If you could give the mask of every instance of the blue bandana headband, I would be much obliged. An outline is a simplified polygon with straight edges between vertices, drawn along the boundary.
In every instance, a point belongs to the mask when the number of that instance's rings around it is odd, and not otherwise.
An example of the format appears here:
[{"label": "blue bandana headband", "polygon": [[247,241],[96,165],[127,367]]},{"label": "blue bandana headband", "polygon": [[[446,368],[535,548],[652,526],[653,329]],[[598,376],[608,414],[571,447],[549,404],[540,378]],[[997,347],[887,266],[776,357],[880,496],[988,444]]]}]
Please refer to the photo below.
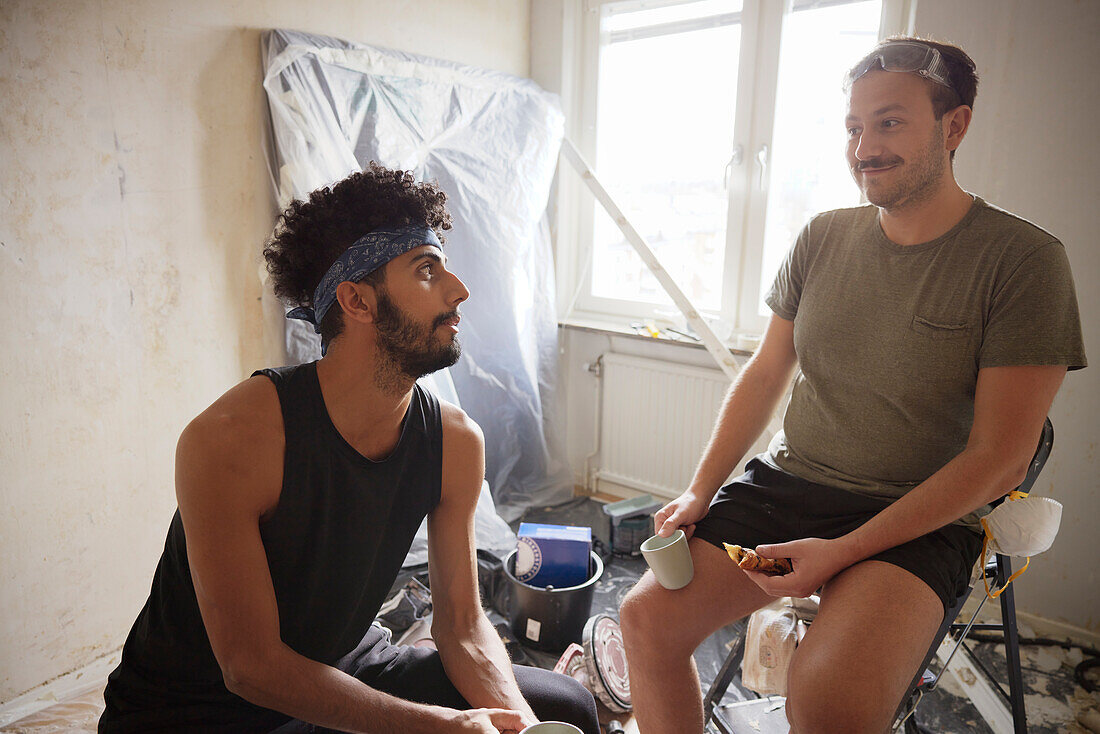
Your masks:
[{"label": "blue bandana headband", "polygon": [[339,284],[345,281],[357,282],[391,260],[415,248],[426,245],[442,246],[434,230],[422,224],[412,224],[395,228],[382,228],[364,235],[339,256],[322,277],[313,294],[313,307],[298,307],[288,312],[285,317],[308,321],[314,325],[316,333],[320,333],[321,323],[329,309],[337,300],[336,291]]}]

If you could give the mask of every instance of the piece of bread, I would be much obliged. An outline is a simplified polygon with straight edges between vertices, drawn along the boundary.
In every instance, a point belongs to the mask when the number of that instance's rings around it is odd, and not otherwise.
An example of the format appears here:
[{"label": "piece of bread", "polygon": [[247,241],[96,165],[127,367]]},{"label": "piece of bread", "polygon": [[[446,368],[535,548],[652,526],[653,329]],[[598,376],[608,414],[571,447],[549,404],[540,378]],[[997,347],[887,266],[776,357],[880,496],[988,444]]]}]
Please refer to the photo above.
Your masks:
[{"label": "piece of bread", "polygon": [[787,558],[773,559],[760,556],[754,550],[743,548],[738,545],[722,543],[731,559],[735,561],[739,567],[745,570],[758,572],[771,576],[784,575],[793,571],[792,562]]}]

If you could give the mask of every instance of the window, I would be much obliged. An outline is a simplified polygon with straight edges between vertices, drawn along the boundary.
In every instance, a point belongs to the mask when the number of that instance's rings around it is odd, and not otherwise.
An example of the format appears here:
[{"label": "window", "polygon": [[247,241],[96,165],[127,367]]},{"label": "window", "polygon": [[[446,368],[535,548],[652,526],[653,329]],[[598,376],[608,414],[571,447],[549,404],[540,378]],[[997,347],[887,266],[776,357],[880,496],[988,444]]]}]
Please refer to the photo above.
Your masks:
[{"label": "window", "polygon": [[[860,203],[859,193],[846,170],[842,74],[883,35],[898,29],[899,0],[590,0],[585,13],[580,109],[587,111],[578,141],[599,178],[693,303],[714,321],[719,332],[761,330],[770,312],[762,301],[778,267],[802,225],[816,212]],[[676,309],[612,220],[587,196],[578,205],[575,311],[638,318],[674,317]]]}]

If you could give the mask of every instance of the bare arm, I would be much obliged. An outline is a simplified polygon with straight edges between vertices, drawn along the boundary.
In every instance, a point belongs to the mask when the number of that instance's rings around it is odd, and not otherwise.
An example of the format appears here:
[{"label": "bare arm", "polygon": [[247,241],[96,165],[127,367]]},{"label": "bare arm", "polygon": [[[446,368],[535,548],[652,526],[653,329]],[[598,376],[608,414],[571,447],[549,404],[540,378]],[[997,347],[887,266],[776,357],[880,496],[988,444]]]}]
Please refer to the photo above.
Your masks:
[{"label": "bare arm", "polygon": [[1011,491],[1023,480],[1041,433],[1043,423],[1067,370],[1061,366],[1012,366],[980,369],[976,386],[974,422],[965,449],[933,475],[857,529],[835,540],[807,539],[757,548],[768,557],[791,557],[794,561],[795,573],[766,580],[754,573],[752,579],[771,594],[804,596],[848,566],[949,524]]},{"label": "bare arm", "polygon": [[273,384],[260,376],[237,386],[186,427],[178,445],[176,465],[177,497],[187,539],[188,558],[203,621],[228,690],[251,702],[324,727],[370,734],[454,731],[492,733],[510,728],[515,717],[509,714],[499,727],[488,724],[493,714],[472,713],[416,704],[379,692],[335,668],[301,656],[282,642],[276,600],[259,529],[260,519],[276,506],[282,481],[283,439],[281,415]]},{"label": "bare arm", "polygon": [[482,610],[477,582],[476,551],[474,539],[474,513],[484,477],[484,446],[481,429],[458,408],[444,403],[443,482],[441,500],[428,519],[429,541],[429,568],[433,601],[432,635],[448,676],[466,700],[475,706],[503,708],[519,712],[525,726],[538,722],[519,690],[503,643]]},{"label": "bare arm", "polygon": [[703,517],[715,494],[768,424],[788,386],[797,363],[793,337],[793,322],[773,315],[759,347],[753,356],[746,364],[728,391],[711,436],[690,485],[681,497],[661,509],[655,516],[655,526],[661,535],[667,536],[682,526],[690,536],[695,522]]}]

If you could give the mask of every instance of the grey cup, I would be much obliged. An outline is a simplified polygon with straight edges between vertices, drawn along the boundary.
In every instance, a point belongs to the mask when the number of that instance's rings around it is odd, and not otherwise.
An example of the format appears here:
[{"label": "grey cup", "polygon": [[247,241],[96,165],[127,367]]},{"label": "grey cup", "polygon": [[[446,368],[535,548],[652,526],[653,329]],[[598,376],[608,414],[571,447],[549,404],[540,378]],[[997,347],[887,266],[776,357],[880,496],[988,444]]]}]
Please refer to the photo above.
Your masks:
[{"label": "grey cup", "polygon": [[642,543],[640,549],[647,563],[652,570],[658,582],[667,589],[674,590],[682,588],[690,583],[693,577],[693,564],[685,534],[681,528],[668,537],[653,536]]}]

